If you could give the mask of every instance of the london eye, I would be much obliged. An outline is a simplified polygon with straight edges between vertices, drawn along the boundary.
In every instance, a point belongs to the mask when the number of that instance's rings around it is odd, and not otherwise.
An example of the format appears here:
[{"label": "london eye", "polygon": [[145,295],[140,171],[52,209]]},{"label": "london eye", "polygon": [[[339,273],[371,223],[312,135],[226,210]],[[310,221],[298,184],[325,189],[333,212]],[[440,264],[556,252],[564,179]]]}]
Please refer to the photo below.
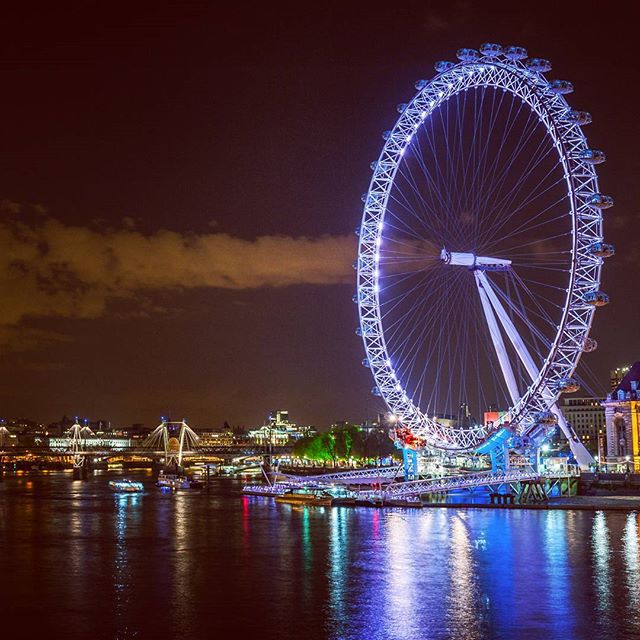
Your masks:
[{"label": "london eye", "polygon": [[500,446],[537,448],[560,424],[581,467],[592,459],[566,423],[559,408],[560,395],[580,388],[574,374],[581,355],[598,346],[589,335],[595,309],[608,303],[608,296],[600,290],[601,266],[615,249],[603,240],[602,212],[614,204],[612,198],[599,190],[596,166],[605,160],[604,152],[588,145],[583,129],[592,119],[588,112],[571,107],[565,97],[574,90],[571,81],[550,78],[551,64],[545,59],[529,56],[524,48],[486,43],[478,49],[459,49],[456,61],[437,61],[433,78],[416,82],[417,92],[409,102],[398,105],[399,116],[391,130],[384,132],[381,154],[371,165],[372,177],[364,201],[357,260],[358,334],[362,337],[366,356],[363,363],[374,375],[373,393],[383,399],[395,421],[394,436],[403,448],[489,453]]}]

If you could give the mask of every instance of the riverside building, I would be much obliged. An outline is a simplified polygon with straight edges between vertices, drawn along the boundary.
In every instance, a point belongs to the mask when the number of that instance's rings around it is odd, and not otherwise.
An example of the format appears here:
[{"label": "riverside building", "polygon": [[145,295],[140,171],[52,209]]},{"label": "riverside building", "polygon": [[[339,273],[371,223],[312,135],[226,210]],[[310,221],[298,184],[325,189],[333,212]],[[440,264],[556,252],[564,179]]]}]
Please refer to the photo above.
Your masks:
[{"label": "riverside building", "polygon": [[289,444],[301,438],[315,434],[315,429],[312,427],[299,426],[289,421],[289,413],[285,410],[275,410],[268,415],[266,424],[259,428],[249,431],[249,438],[253,443],[264,446],[268,445],[283,446]]},{"label": "riverside building", "polygon": [[604,451],[604,435],[606,427],[605,418],[605,411],[603,407],[603,399],[590,397],[574,398],[563,398],[562,407],[562,412],[568,422],[584,445],[592,454],[600,459]]},{"label": "riverside building", "polygon": [[606,464],[611,470],[640,472],[640,362],[636,362],[628,370],[617,385],[606,398],[603,403],[605,415],[607,447]]}]

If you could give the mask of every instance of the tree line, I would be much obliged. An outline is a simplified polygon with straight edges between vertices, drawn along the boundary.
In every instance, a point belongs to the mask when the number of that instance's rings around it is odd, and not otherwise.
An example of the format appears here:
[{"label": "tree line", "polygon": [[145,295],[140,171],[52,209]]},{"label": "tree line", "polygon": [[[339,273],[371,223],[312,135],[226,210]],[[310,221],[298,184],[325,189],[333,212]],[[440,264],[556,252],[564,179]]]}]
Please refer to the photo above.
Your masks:
[{"label": "tree line", "polygon": [[351,458],[361,461],[370,460],[379,460],[390,455],[400,455],[385,430],[376,429],[367,431],[358,425],[341,425],[330,430],[297,440],[293,448],[293,454],[298,457],[307,459],[324,464],[329,463],[333,465]]}]

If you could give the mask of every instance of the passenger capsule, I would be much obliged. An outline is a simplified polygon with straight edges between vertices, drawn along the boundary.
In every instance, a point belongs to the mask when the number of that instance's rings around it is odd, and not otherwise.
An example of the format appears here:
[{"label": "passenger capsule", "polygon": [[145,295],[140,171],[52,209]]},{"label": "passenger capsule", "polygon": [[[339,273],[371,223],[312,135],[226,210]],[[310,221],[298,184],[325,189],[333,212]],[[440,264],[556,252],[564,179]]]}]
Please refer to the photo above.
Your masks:
[{"label": "passenger capsule", "polygon": [[358,326],[355,331],[355,333],[356,335],[361,337],[363,335],[362,328],[359,326]]},{"label": "passenger capsule", "polygon": [[380,387],[374,386],[371,390],[372,395],[380,397],[382,394],[379,388]]},{"label": "passenger capsule", "polygon": [[594,149],[586,149],[581,151],[578,157],[582,161],[589,164],[600,164],[606,161],[606,156],[604,152],[600,150]]},{"label": "passenger capsule", "polygon": [[522,60],[528,57],[528,53],[525,48],[517,46],[508,46],[504,48],[504,53],[507,58],[511,60]]},{"label": "passenger capsule", "polygon": [[382,135],[383,140],[387,141],[391,136],[392,135],[392,131],[391,130],[387,130],[383,132]]},{"label": "passenger capsule", "polygon": [[[501,45],[493,43],[483,43],[480,47],[480,53],[485,56],[490,57],[494,57],[498,56],[503,53],[503,49]],[[526,52],[525,55],[526,58]]]},{"label": "passenger capsule", "polygon": [[561,378],[557,383],[557,390],[562,393],[573,393],[579,390],[580,386],[576,380],[572,378]]},{"label": "passenger capsule", "polygon": [[367,192],[363,192],[365,193],[361,194],[361,200],[363,203],[367,201],[368,194]]},{"label": "passenger capsule", "polygon": [[368,368],[370,367],[370,363],[367,357],[362,360],[362,366]]},{"label": "passenger capsule", "polygon": [[356,236],[360,236],[360,227],[357,227],[354,231],[354,233]]},{"label": "passenger capsule", "polygon": [[434,66],[435,70],[439,73],[442,73],[447,71],[456,65],[455,64],[455,63],[448,61],[437,61]]},{"label": "passenger capsule", "polygon": [[370,164],[370,169],[373,171],[375,171],[377,167],[378,163],[378,161],[372,161]]},{"label": "passenger capsule", "polygon": [[358,304],[359,300],[359,297],[357,293],[353,295],[352,298],[353,303]]},{"label": "passenger capsule", "polygon": [[417,81],[416,81],[414,85],[416,90],[420,91],[421,90],[425,88],[428,84],[428,80],[421,79]]},{"label": "passenger capsule", "polygon": [[403,113],[406,109],[408,105],[408,103],[401,103],[397,105],[397,112],[399,113]]},{"label": "passenger capsule", "polygon": [[601,258],[605,258],[612,257],[615,253],[615,247],[611,244],[606,243],[599,241],[590,245],[589,250],[590,254]]},{"label": "passenger capsule", "polygon": [[468,48],[460,48],[456,53],[457,58],[465,62],[472,62],[476,61],[480,58],[480,54],[477,50]]},{"label": "passenger capsule", "polygon": [[592,122],[591,114],[585,111],[571,110],[567,112],[567,119],[571,122],[583,126],[588,124]]},{"label": "passenger capsule", "polygon": [[554,93],[561,94],[568,94],[573,92],[574,90],[573,84],[571,82],[564,80],[553,80],[550,84],[550,88]]},{"label": "passenger capsule", "polygon": [[551,411],[542,411],[535,414],[535,419],[537,424],[548,426],[552,425],[557,424],[558,420],[557,415]]},{"label": "passenger capsule", "polygon": [[586,353],[588,353],[592,352],[596,350],[598,346],[598,344],[596,340],[590,337],[587,337],[584,342],[583,344],[582,351]]},{"label": "passenger capsule", "polygon": [[601,291],[591,291],[593,292],[588,292],[583,295],[583,301],[587,304],[594,307],[601,307],[607,305],[609,302],[609,296],[605,293]]},{"label": "passenger capsule", "polygon": [[[358,262],[356,261],[355,260],[352,264],[352,268],[355,270],[359,269],[358,268]],[[357,229],[357,231],[356,235],[359,235],[359,229]]]},{"label": "passenger capsule", "polygon": [[529,58],[525,63],[526,67],[531,71],[538,73],[542,73],[550,71],[552,67],[550,61],[546,59],[540,58]]},{"label": "passenger capsule", "polygon": [[600,209],[604,209],[612,207],[614,205],[614,201],[612,197],[607,195],[599,194],[594,194],[589,198],[588,204],[593,207]]}]

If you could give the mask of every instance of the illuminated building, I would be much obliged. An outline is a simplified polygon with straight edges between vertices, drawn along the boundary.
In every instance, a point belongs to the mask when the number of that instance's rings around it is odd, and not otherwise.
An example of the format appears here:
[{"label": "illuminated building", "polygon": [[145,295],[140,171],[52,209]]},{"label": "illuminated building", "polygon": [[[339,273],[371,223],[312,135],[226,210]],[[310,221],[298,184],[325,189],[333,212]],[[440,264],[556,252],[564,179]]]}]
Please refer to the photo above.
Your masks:
[{"label": "illuminated building", "polygon": [[199,441],[200,448],[201,447],[232,446],[235,442],[233,431],[229,430],[222,431],[212,431],[202,432],[198,431]]},{"label": "illuminated building", "polygon": [[301,438],[314,434],[315,430],[311,427],[303,427],[290,422],[288,411],[282,410],[275,410],[269,414],[266,424],[259,428],[249,431],[249,439],[256,444],[261,445],[287,445]]},{"label": "illuminated building", "polygon": [[291,424],[289,423],[289,414],[288,410],[276,410],[272,411],[268,417],[268,423],[274,426],[287,425]]},{"label": "illuminated building", "polygon": [[564,398],[561,409],[567,421],[586,448],[594,455],[600,453],[604,448],[599,446],[599,437],[604,436],[605,428],[605,413],[602,403],[602,399],[589,397],[575,398]]},{"label": "illuminated building", "polygon": [[619,385],[626,374],[630,369],[630,365],[618,367],[610,371],[610,387],[612,391]]},{"label": "illuminated building", "polygon": [[491,406],[490,406],[488,410],[484,412],[483,417],[483,424],[488,425],[491,423],[497,423],[502,417],[506,415],[506,412],[502,410],[498,410]]},{"label": "illuminated building", "polygon": [[[104,434],[100,437],[95,437],[87,438],[83,442],[83,446],[87,449],[106,449],[115,451],[129,449],[132,447],[132,439],[124,437],[115,437]],[[64,437],[49,437],[48,443],[51,450],[58,451],[68,451],[71,447],[71,438],[66,436]]]},{"label": "illuminated building", "polygon": [[606,459],[607,465],[616,465],[620,468],[640,472],[640,369],[640,362],[636,362],[633,366],[629,368],[619,383],[607,397],[603,403],[605,414],[607,442],[607,454]]}]

